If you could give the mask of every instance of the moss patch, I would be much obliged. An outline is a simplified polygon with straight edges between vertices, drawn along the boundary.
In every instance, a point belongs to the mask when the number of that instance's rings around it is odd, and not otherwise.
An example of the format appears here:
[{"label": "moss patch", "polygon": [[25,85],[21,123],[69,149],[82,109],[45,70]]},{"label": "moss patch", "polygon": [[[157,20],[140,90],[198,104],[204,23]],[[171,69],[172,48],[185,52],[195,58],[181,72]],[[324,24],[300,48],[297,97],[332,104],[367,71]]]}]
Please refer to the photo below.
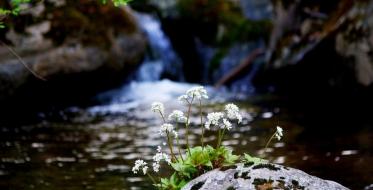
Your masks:
[{"label": "moss patch", "polygon": [[234,178],[236,179],[240,178],[247,179],[251,179],[251,177],[249,175],[249,171],[245,172],[242,172],[241,176],[240,174],[239,176],[239,172],[235,172],[234,174]]},{"label": "moss patch", "polygon": [[235,165],[231,165],[233,166],[224,166],[220,168],[220,171],[225,171],[229,169],[235,169],[238,167]]},{"label": "moss patch", "polygon": [[277,171],[281,169],[280,168],[275,166],[276,165],[270,164],[259,164],[257,165],[256,165],[252,168],[255,169],[259,169],[266,168],[273,171]]},{"label": "moss patch", "polygon": [[246,162],[248,163],[244,163],[244,167],[249,167],[253,165],[255,163],[253,162]]},{"label": "moss patch", "polygon": [[261,185],[267,183],[273,183],[273,180],[269,179],[259,178],[255,178],[252,184],[258,186],[256,185]]},{"label": "moss patch", "polygon": [[206,183],[204,182],[199,182],[195,184],[191,187],[191,190],[198,190]]},{"label": "moss patch", "polygon": [[236,190],[236,188],[232,186],[231,186],[226,189],[227,190]]}]

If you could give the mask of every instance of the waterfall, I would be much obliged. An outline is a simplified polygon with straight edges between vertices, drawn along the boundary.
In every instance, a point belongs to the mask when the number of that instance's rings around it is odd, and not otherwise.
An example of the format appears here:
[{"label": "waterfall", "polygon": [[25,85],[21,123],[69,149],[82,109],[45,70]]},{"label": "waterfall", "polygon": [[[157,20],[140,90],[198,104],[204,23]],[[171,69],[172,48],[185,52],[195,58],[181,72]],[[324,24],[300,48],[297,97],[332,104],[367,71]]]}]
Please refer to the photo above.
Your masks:
[{"label": "waterfall", "polygon": [[[173,102],[188,89],[196,84],[183,83],[184,79],[182,67],[182,62],[175,52],[168,37],[163,31],[159,19],[153,15],[142,13],[135,13],[139,25],[147,36],[149,43],[149,50],[142,65],[138,69],[133,80],[129,83],[125,83],[122,87],[102,93],[97,96],[97,100],[103,104],[88,108],[88,113],[93,114],[108,114],[123,113],[136,108],[149,109],[149,105],[154,101]],[[211,96],[212,101],[217,102],[225,101],[229,99],[245,99],[246,95],[241,92],[252,92],[253,87],[250,84],[251,78],[256,69],[253,69],[251,73],[244,78],[233,83],[232,87],[234,94],[225,88],[217,90],[210,86],[206,86],[209,92],[213,92]],[[259,44],[238,44],[230,49],[229,53],[223,58],[220,67],[217,72],[220,77],[231,69],[253,50]],[[216,48],[207,46],[201,42],[197,42],[197,50],[202,59],[206,69],[216,51]],[[166,79],[162,81],[163,76],[173,76],[178,82],[171,81]],[[207,80],[208,73],[205,73],[205,80]]]},{"label": "waterfall", "polygon": [[181,61],[173,49],[169,39],[165,34],[162,29],[160,21],[154,16],[149,14],[139,13],[135,13],[140,27],[144,31],[148,38],[150,50],[145,59],[144,63],[140,67],[137,72],[135,77],[137,81],[156,81],[162,78],[162,75],[172,76],[179,81],[183,81],[182,65]]},{"label": "waterfall", "polygon": [[246,18],[253,20],[271,19],[272,15],[272,10],[273,8],[270,0],[240,0],[240,4],[244,14]]}]

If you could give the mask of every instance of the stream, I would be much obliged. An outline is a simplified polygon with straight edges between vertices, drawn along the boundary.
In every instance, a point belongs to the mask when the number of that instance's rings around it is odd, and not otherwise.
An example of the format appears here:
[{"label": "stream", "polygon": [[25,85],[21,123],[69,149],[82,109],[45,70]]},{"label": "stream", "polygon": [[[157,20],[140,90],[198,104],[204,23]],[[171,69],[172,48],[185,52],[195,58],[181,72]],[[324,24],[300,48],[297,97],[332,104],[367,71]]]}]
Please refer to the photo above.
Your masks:
[{"label": "stream", "polygon": [[[85,108],[74,107],[59,111],[52,118],[40,112],[40,122],[27,124],[19,126],[0,126],[0,189],[52,189],[56,190],[63,189],[149,189],[151,185],[147,178],[132,173],[131,168],[135,160],[139,158],[150,160],[156,149],[157,145],[161,145],[166,140],[157,135],[161,121],[155,114],[150,111],[150,103],[154,101],[162,101],[166,106],[168,114],[173,109],[186,109],[177,102],[176,97],[183,93],[193,85],[162,80],[153,82],[134,82],[119,89],[102,94],[100,98],[116,95],[110,102]],[[334,180],[354,189],[361,189],[372,181],[372,140],[373,134],[370,128],[360,128],[352,133],[348,131],[339,131],[324,129],[316,126],[303,126],[296,122],[295,114],[290,112],[286,108],[276,106],[273,102],[271,107],[267,107],[260,104],[271,99],[257,96],[247,97],[250,101],[234,100],[240,106],[244,119],[242,125],[233,129],[227,136],[223,144],[233,149],[236,154],[247,153],[261,156],[274,162],[301,169],[311,174],[327,179]],[[211,98],[207,107],[207,111],[218,109],[224,103],[233,101],[237,94],[232,94],[227,91],[217,91],[208,87]],[[264,153],[263,147],[278,124],[284,128],[285,134],[284,139],[280,141],[274,141],[268,153]],[[200,128],[196,126],[193,130],[191,138],[193,143],[198,145]],[[206,139],[209,144],[215,145],[215,136],[214,132],[208,132]],[[192,124],[199,125],[199,119],[197,115],[193,115]],[[185,131],[180,129],[181,137]],[[198,110],[193,111],[197,114]]]},{"label": "stream", "polygon": [[[185,80],[179,69],[181,62],[171,48],[170,42],[161,30],[159,23],[154,17],[139,14],[137,16],[150,41],[152,53],[148,55],[132,80],[121,87],[98,95],[96,99],[97,104],[83,107],[77,106],[51,112],[38,112],[38,120],[13,124],[5,124],[0,126],[0,189],[5,190],[31,189],[46,190],[74,190],[89,189],[106,190],[135,189],[151,189],[151,183],[147,178],[132,173],[131,169],[135,160],[139,158],[150,161],[157,147],[166,140],[157,134],[162,121],[150,110],[150,104],[154,101],[162,101],[165,105],[167,114],[174,109],[186,110],[176,99],[191,87],[197,85],[161,79],[162,73],[167,72],[180,77],[179,81]],[[308,123],[302,120],[303,113],[292,111],[273,96],[253,93],[253,86],[247,86],[232,89],[244,89],[242,93],[225,88],[217,90],[207,85],[210,98],[205,104],[208,112],[221,108],[226,103],[234,101],[241,109],[244,119],[241,125],[233,129],[227,134],[223,144],[233,149],[235,154],[249,153],[254,156],[260,156],[273,162],[300,169],[308,173],[322,178],[336,181],[352,189],[361,189],[373,183],[373,141],[373,131],[370,125],[352,127],[340,126],[328,126],[322,123]],[[199,126],[198,110],[193,110],[191,142],[195,145],[199,144]],[[268,151],[264,151],[265,144],[278,125],[284,128],[284,138],[280,141],[273,141]],[[209,130],[206,135],[206,142],[214,146],[216,140],[214,132]],[[244,79],[240,84],[248,84],[249,76]],[[248,49],[243,47],[244,51],[238,56],[245,56]],[[184,130],[180,128],[180,135],[183,136]],[[229,69],[229,64],[221,67]],[[165,169],[162,174],[168,173]]]}]

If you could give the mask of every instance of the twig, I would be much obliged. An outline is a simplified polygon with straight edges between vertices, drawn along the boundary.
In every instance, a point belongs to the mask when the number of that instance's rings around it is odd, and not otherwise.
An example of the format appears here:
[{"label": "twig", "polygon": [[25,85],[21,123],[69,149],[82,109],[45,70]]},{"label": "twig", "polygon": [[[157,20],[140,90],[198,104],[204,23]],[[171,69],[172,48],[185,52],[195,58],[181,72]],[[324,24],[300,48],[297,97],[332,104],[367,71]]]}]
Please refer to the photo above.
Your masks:
[{"label": "twig", "polygon": [[19,61],[29,72],[37,78],[43,81],[46,81],[46,79],[41,76],[31,69],[23,60],[12,48],[7,45],[2,41],[0,39],[0,43],[8,49]]}]

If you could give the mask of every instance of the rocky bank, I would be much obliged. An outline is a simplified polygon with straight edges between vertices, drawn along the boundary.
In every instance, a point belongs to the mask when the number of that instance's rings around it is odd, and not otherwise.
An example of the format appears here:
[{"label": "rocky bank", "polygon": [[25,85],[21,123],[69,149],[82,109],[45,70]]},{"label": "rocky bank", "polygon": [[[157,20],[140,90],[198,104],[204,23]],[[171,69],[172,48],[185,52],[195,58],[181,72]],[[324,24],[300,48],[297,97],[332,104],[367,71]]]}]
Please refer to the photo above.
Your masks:
[{"label": "rocky bank", "polygon": [[17,17],[9,17],[4,20],[7,26],[5,29],[0,30],[0,38],[2,43],[0,47],[0,100],[4,105],[10,101],[32,101],[48,102],[48,100],[58,101],[60,96],[63,100],[70,99],[78,100],[93,95],[99,91],[121,84],[126,77],[141,63],[146,50],[147,42],[146,37],[137,25],[136,21],[129,7],[116,7],[111,4],[103,5],[97,1],[49,1],[32,4]]}]

